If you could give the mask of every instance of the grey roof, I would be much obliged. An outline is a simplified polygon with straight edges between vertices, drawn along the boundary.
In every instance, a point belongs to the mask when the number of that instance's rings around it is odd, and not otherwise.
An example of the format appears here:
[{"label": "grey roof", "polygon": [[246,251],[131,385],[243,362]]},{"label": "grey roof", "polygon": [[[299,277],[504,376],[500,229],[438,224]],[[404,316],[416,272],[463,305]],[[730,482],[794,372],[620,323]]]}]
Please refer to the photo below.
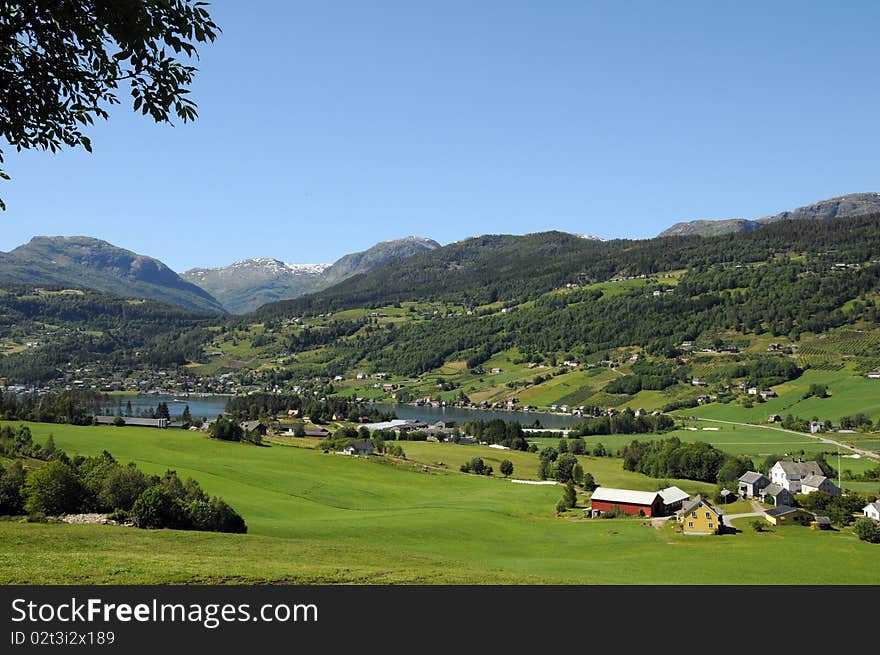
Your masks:
[{"label": "grey roof", "polygon": [[373,449],[373,444],[368,441],[351,441],[346,447],[353,448],[360,450]]},{"label": "grey roof", "polygon": [[818,464],[814,461],[798,462],[780,460],[777,463],[783,470],[787,476],[796,476],[802,478],[811,475],[824,475]]},{"label": "grey roof", "polygon": [[829,517],[825,516],[815,516],[815,519],[818,524],[823,525],[830,525],[831,521]]},{"label": "grey roof", "polygon": [[795,508],[787,505],[780,505],[776,507],[768,510],[766,510],[766,514],[775,517],[796,512],[801,512],[806,511],[799,508]]},{"label": "grey roof", "polygon": [[748,471],[741,476],[740,475],[739,481],[748,484],[753,484],[763,479],[766,481],[767,479],[764,475],[758,472],[752,471]]},{"label": "grey roof", "polygon": [[694,510],[702,504],[711,510],[716,514],[720,516],[724,512],[712,506],[705,498],[698,494],[691,502],[682,507],[681,513],[686,514]]},{"label": "grey roof", "polygon": [[690,499],[690,494],[675,486],[669,487],[659,491],[664,503],[668,505]]},{"label": "grey roof", "polygon": [[652,492],[638,491],[605,487],[598,487],[592,493],[591,500],[610,502],[615,502],[650,506],[654,503],[660,492]]},{"label": "grey roof", "polygon": [[[168,424],[168,420],[161,418],[153,418],[133,417],[123,416],[122,418],[127,426],[140,426],[155,427]],[[113,423],[117,417],[109,415],[98,415],[94,417],[97,423]]]},{"label": "grey roof", "polygon": [[256,429],[261,426],[265,426],[261,421],[255,420],[241,422],[240,427],[248,431],[252,431]]},{"label": "grey roof", "polygon": [[765,495],[769,495],[774,497],[783,492],[788,491],[780,485],[776,483],[771,483],[765,487],[761,492]]},{"label": "grey roof", "polygon": [[814,487],[818,487],[829,478],[823,475],[810,475],[801,480],[801,484],[807,486]]}]

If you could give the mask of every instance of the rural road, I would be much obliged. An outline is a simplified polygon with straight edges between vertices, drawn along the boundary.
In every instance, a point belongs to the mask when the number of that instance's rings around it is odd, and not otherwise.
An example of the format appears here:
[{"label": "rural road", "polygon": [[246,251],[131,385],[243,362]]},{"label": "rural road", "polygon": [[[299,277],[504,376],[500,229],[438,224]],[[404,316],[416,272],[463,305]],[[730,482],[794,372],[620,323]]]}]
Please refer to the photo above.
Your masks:
[{"label": "rural road", "polygon": [[737,519],[751,517],[760,517],[764,516],[765,512],[755,501],[751,501],[751,505],[755,511],[750,513],[731,514],[731,515],[722,514],[722,520],[725,526],[732,527],[732,521]]},{"label": "rural road", "polygon": [[695,417],[697,421],[702,421],[734,425],[747,427],[764,429],[770,431],[776,431],[812,438],[822,443],[834,445],[862,456],[874,459],[880,459],[880,455],[874,452],[862,449],[828,438],[802,432],[758,424],[737,422],[724,420]]}]

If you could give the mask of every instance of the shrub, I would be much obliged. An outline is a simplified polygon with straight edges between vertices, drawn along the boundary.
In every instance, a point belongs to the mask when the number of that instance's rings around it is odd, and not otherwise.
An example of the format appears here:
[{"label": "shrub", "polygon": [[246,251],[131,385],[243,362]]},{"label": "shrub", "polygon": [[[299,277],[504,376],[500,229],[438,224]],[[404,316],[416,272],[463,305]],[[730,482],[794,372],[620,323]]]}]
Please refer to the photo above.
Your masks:
[{"label": "shrub", "polygon": [[870,543],[880,543],[880,523],[866,517],[864,517],[857,520],[853,527],[853,531],[859,539]]},{"label": "shrub", "polygon": [[68,464],[58,461],[51,461],[41,468],[31,472],[27,476],[22,489],[25,500],[24,508],[30,513],[40,513],[54,515],[79,512],[86,495],[86,490],[76,471]]},{"label": "shrub", "polygon": [[167,528],[184,529],[189,526],[182,505],[163,485],[156,485],[147,489],[138,497],[131,511],[131,517],[135,525],[140,528]]}]

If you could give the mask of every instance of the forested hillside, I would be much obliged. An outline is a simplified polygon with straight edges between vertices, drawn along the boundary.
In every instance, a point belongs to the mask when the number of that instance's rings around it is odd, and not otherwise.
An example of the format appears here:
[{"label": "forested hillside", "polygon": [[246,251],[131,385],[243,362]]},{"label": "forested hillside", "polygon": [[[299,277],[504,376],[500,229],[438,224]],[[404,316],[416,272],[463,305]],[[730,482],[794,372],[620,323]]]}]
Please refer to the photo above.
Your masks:
[{"label": "forested hillside", "polygon": [[47,381],[57,376],[59,367],[78,366],[99,363],[108,366],[151,366],[164,367],[182,364],[201,355],[204,343],[210,339],[209,326],[217,321],[216,316],[150,300],[143,301],[123,298],[92,290],[8,286],[0,288],[0,343],[6,356],[0,356],[0,374],[14,381],[30,383]]},{"label": "forested hillside", "polygon": [[831,221],[811,220],[776,222],[754,232],[714,237],[687,236],[636,240],[592,241],[561,232],[549,232],[521,236],[489,235],[466,240],[396,262],[380,264],[365,274],[353,277],[320,293],[264,306],[255,313],[257,318],[323,313],[348,308],[385,305],[405,301],[435,300],[473,306],[497,302],[522,302],[567,284],[583,284],[624,277],[654,274],[658,272],[709,266],[724,263],[756,263],[782,254],[825,253],[834,261],[865,262],[880,256],[880,213]]}]

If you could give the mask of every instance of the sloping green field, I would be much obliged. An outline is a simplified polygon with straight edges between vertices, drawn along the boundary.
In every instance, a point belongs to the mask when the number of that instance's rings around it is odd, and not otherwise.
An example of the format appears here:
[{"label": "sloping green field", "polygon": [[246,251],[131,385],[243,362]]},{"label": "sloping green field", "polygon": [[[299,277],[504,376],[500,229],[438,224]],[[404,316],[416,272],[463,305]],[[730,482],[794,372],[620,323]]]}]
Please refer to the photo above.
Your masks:
[{"label": "sloping green field", "polygon": [[249,535],[226,535],[162,530],[151,532],[122,527],[50,525],[0,522],[0,583],[188,583],[192,582],[401,583],[652,583],[725,584],[756,583],[879,583],[880,548],[859,541],[848,531],[822,533],[800,528],[781,528],[765,535],[748,531],[724,537],[684,537],[668,527],[657,529],[638,520],[566,519],[553,515],[560,488],[515,484],[505,480],[423,469],[421,465],[380,463],[379,459],[354,459],[317,450],[283,446],[259,447],[213,441],[199,434],[171,430],[31,424],[39,442],[53,432],[57,445],[72,453],[96,454],[106,449],[122,461],[134,460],[147,471],[160,473],[169,468],[198,479],[208,493],[221,495],[247,519]]}]

